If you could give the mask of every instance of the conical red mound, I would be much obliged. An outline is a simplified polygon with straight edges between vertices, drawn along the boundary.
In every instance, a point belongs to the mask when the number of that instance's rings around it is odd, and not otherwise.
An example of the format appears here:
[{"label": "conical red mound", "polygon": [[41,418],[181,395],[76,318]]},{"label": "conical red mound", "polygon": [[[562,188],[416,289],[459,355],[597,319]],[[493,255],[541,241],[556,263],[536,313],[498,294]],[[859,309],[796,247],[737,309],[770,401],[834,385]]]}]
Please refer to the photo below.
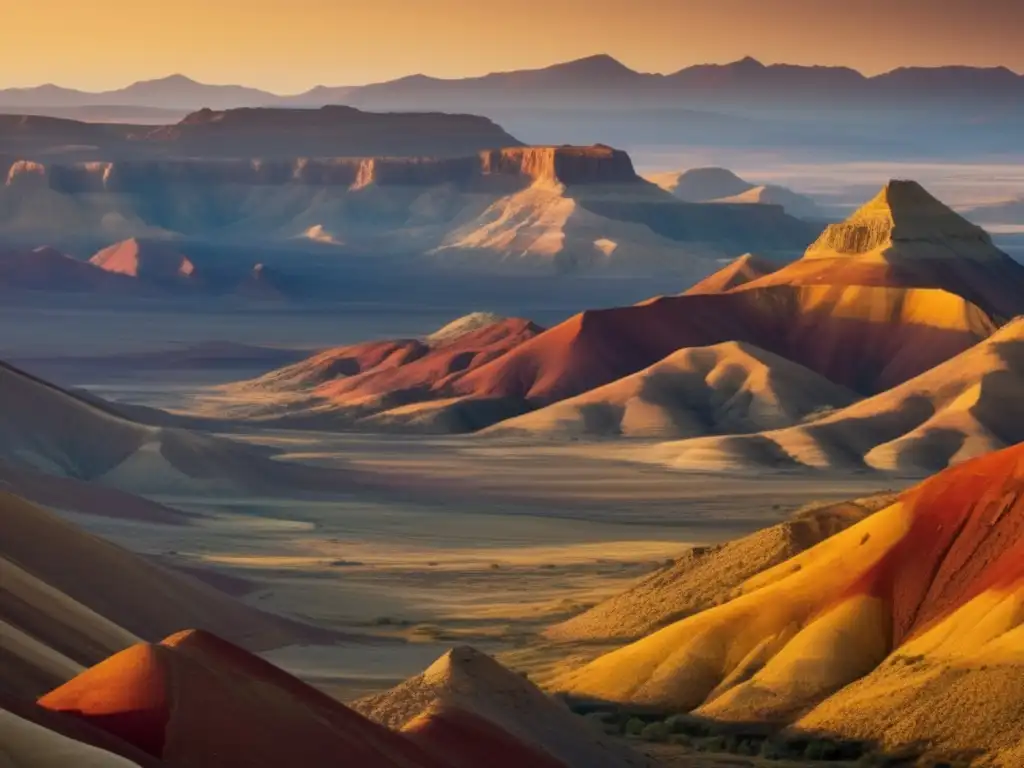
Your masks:
[{"label": "conical red mound", "polygon": [[48,709],[77,716],[172,766],[195,768],[279,768],[283,766],[323,767],[356,766],[363,768],[444,768],[439,762],[405,738],[371,722],[331,698],[264,661],[206,632],[185,632],[156,645],[140,644],[111,658],[40,699],[40,704]]},{"label": "conical red mound", "polygon": [[490,721],[466,710],[455,707],[439,707],[421,715],[405,726],[402,731],[411,740],[433,754],[437,755],[454,768],[567,768],[566,764],[516,738]]}]

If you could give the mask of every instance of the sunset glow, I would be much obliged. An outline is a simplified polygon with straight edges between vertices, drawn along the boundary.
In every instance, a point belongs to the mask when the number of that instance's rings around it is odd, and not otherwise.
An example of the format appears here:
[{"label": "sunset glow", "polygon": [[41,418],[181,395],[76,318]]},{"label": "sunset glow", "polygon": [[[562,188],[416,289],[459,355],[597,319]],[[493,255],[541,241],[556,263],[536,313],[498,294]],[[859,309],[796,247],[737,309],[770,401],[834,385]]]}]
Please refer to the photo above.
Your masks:
[{"label": "sunset glow", "polygon": [[1024,25],[1024,5],[1010,0],[867,1],[853,4],[815,0],[632,0],[526,0],[506,7],[478,0],[433,0],[428,6],[415,0],[380,0],[370,3],[323,0],[180,0],[168,4],[122,0],[41,0],[25,3],[4,0],[0,36],[0,88],[48,83],[97,90],[119,87],[133,81],[180,72],[208,83],[237,82],[281,92],[297,92],[317,84],[344,85],[384,80],[419,72],[442,77],[458,77],[514,68],[536,67],[605,51],[640,71],[670,72],[698,62],[727,62],[750,54],[764,61],[851,66],[871,74],[903,65],[939,66],[957,63],[1024,70],[1024,52],[1017,38]]}]

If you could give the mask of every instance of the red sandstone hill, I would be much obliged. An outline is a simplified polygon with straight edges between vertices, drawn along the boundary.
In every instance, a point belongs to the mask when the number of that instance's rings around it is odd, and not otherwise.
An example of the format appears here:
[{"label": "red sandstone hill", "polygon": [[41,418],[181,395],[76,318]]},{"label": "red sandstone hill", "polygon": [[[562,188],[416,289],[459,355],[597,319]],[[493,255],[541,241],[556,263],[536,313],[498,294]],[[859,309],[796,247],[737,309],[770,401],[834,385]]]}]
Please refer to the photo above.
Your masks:
[{"label": "red sandstone hill", "polygon": [[278,768],[284,765],[331,768],[342,764],[370,768],[443,768],[444,763],[437,761],[412,742],[360,716],[337,701],[253,655],[204,632],[186,632],[171,637],[159,644],[139,644],[105,661],[40,699],[40,704],[47,709],[70,714],[104,730],[169,765],[193,768]]},{"label": "red sandstone hill", "polygon": [[649,765],[649,761],[612,739],[525,679],[470,648],[453,649],[426,671],[396,689],[357,703],[357,712],[267,662],[205,632],[190,630],[172,636],[157,644],[137,644],[117,654],[40,698],[36,709],[17,702],[17,711],[46,727],[125,756],[146,756],[138,764],[193,768],[276,768],[280,766],[386,768],[632,768]]},{"label": "red sandstone hill", "polygon": [[873,742],[887,749],[921,744],[948,754],[986,755],[992,766],[1019,766],[1024,659],[1020,653],[1022,588],[1024,584],[1024,446],[1015,446],[948,469],[898,497],[894,503],[812,548],[753,577],[732,590],[730,599],[671,625],[565,676],[556,687],[587,697],[697,711],[703,716],[731,721],[794,721],[801,730]]},{"label": "red sandstone hill", "polygon": [[[291,420],[302,420],[312,425],[355,425],[368,418],[380,420],[390,413],[397,418],[414,415],[401,411],[396,415],[391,412],[419,403],[443,400],[448,382],[459,375],[496,360],[544,331],[528,320],[493,318],[480,326],[468,325],[459,332],[421,339],[402,339],[371,342],[327,350],[306,360],[278,370],[257,379],[226,387],[227,396],[241,403],[234,414],[257,418],[279,418],[283,410]],[[473,420],[473,414],[451,418]],[[470,431],[485,424],[469,425]]]},{"label": "red sandstone hill", "polygon": [[954,295],[937,290],[844,286],[776,286],[718,294],[665,297],[643,305],[585,312],[512,350],[509,354],[451,381],[452,393],[466,397],[515,398],[534,407],[570,397],[644,369],[679,349],[735,341],[746,342],[788,359],[863,394],[873,394],[900,383],[954,356],[991,334],[997,326],[982,310]]},{"label": "red sandstone hill", "polygon": [[[1024,270],[992,245],[986,233],[962,219],[912,182],[893,182],[845,223],[830,227],[799,262],[776,272],[752,258],[740,259],[683,295],[656,298],[633,306],[586,311],[540,334],[534,327],[496,325],[437,350],[418,340],[378,342],[330,351],[308,361],[228,389],[215,415],[285,420],[317,427],[399,428],[435,431],[473,431],[531,410],[584,393],[649,368],[682,349],[734,342],[763,349],[862,395],[875,395],[923,373],[991,336],[1005,315],[1024,311],[1024,287],[1014,289]],[[832,269],[833,279],[802,279],[819,264]],[[879,273],[900,274],[900,280],[861,279]],[[930,278],[940,272],[950,279],[937,281]]]},{"label": "red sandstone hill", "polygon": [[[333,634],[247,606],[193,578],[161,566],[80,529],[53,513],[5,492],[0,493],[0,653],[0,692],[36,696],[76,675],[83,665],[92,665],[142,639],[155,639],[188,625],[212,630],[254,649],[267,649],[299,642],[328,642],[336,638]],[[112,497],[105,500],[125,508],[132,502]],[[49,500],[60,509],[68,506],[58,496]],[[12,476],[5,472],[0,477],[5,481]]]},{"label": "red sandstone hill", "polygon": [[521,768],[525,766],[532,768],[568,768],[566,764],[538,749],[517,739],[493,723],[471,712],[459,708],[439,706],[420,715],[402,729],[403,734],[426,751],[437,756],[452,768]]},{"label": "red sandstone hill", "polygon": [[[1024,269],[992,245],[988,235],[947,208],[914,182],[892,182],[846,222],[829,227],[800,261],[722,293],[706,293],[699,285],[690,295],[662,298],[636,306],[582,313],[518,348],[501,360],[471,372],[451,384],[454,391],[463,396],[517,398],[536,406],[569,397],[647,367],[680,348],[732,341],[747,341],[865,394],[873,394],[903,382],[946,360],[993,333],[1000,318],[1024,312]],[[734,282],[732,265],[707,283],[717,290]]]},{"label": "red sandstone hill", "polygon": [[[561,768],[598,764],[609,768],[644,763],[639,757],[629,761],[628,751],[601,745],[604,737],[522,679],[491,661],[487,676],[472,681],[473,699],[482,709],[477,712],[439,701],[427,702],[398,733],[372,721],[268,663],[210,634],[192,631],[177,634],[156,645],[139,644],[88,670],[38,701],[44,711],[81,721],[84,728],[106,732],[106,742],[123,745],[121,751],[138,750],[166,765],[194,768],[256,768],[297,764],[307,768],[347,766],[399,768]],[[538,712],[518,712],[513,702],[530,702]],[[567,754],[567,762],[554,755]]]}]

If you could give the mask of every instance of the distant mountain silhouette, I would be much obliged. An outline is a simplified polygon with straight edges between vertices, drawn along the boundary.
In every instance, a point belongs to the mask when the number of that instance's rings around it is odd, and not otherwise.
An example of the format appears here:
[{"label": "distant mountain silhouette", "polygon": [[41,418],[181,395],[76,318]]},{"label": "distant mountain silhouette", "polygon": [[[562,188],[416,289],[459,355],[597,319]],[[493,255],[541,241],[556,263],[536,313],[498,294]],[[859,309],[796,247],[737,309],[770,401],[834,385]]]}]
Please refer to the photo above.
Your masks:
[{"label": "distant mountain silhouette", "polygon": [[179,74],[159,79],[138,82],[124,88],[100,92],[84,92],[49,84],[36,87],[0,90],[0,109],[99,106],[141,106],[171,109],[224,109],[247,106],[319,106],[342,103],[369,108],[448,109],[469,110],[505,99],[508,107],[533,104],[609,106],[608,99],[619,99],[625,107],[646,104],[680,107],[699,102],[718,103],[738,98],[791,101],[812,94],[828,96],[829,103],[889,101],[895,96],[919,99],[987,101],[1024,96],[1024,77],[1004,67],[986,68],[951,66],[930,68],[904,67],[870,78],[848,67],[807,66],[783,64],[766,65],[751,57],[727,64],[705,64],[688,67],[668,75],[637,72],[606,53],[540,68],[493,73],[476,77],[445,79],[416,74],[390,81],[355,87],[321,85],[299,95],[283,96],[241,85],[208,85]]},{"label": "distant mountain silhouette", "polygon": [[237,85],[212,85],[200,83],[183,75],[177,74],[163,78],[136,82],[124,88],[100,92],[87,92],[64,88],[50,84],[32,88],[11,89],[0,91],[0,106],[6,108],[15,107],[29,109],[43,107],[129,106],[141,106],[189,110],[201,107],[224,109],[246,106],[269,105],[277,101],[280,97],[265,91]]},{"label": "distant mountain silhouette", "polygon": [[784,103],[799,101],[809,96],[826,97],[829,104],[889,103],[894,95],[916,100],[926,97],[945,101],[970,100],[998,100],[1012,95],[1024,97],[1024,77],[1004,68],[941,67],[937,68],[909,67],[870,78],[851,68],[778,64],[769,66],[749,57],[725,65],[696,65],[668,75],[638,73],[611,57],[600,55],[539,69],[497,73],[479,77],[450,80],[416,76],[349,90],[345,96],[349,103],[369,108],[413,108],[422,103],[433,103],[435,108],[479,109],[478,105],[458,100],[470,98],[482,105],[511,97],[515,105],[610,106],[613,99],[621,106],[701,107],[739,100]]},{"label": "distant mountain silhouette", "polygon": [[198,103],[210,108],[227,109],[260,104],[270,104],[278,98],[274,95],[258,89],[235,85],[211,85],[203,84],[182,75],[173,75],[165,78],[139,82],[109,94],[113,98],[106,100],[106,104],[137,104],[169,108],[190,108]]}]

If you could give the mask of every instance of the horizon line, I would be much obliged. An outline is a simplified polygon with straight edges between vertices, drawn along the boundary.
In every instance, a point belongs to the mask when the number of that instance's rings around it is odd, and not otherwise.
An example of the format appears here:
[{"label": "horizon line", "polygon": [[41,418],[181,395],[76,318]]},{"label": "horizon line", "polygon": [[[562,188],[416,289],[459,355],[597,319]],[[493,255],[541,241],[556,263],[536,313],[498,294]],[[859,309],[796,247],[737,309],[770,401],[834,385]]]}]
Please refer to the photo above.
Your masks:
[{"label": "horizon line", "polygon": [[300,91],[281,93],[258,86],[235,82],[211,82],[198,79],[179,71],[160,76],[130,81],[122,85],[99,90],[91,90],[61,85],[52,81],[30,85],[0,86],[0,92],[11,91],[30,91],[50,87],[91,95],[100,95],[120,91],[136,85],[161,82],[177,78],[184,79],[196,84],[213,87],[238,87],[260,91],[272,96],[283,98],[302,96],[318,88],[338,89],[343,88],[355,89],[420,77],[441,82],[455,82],[478,79],[495,75],[513,74],[519,72],[535,72],[597,59],[608,59],[634,74],[652,77],[670,77],[692,69],[704,67],[728,67],[747,62],[754,63],[764,68],[781,67],[790,67],[802,69],[827,69],[852,71],[867,81],[903,70],[968,69],[982,71],[1004,70],[1024,79],[1024,72],[1020,72],[1007,65],[983,66],[953,63],[933,66],[906,64],[870,75],[855,67],[846,65],[798,64],[782,61],[765,62],[750,55],[722,63],[706,62],[693,64],[667,72],[646,72],[634,69],[617,57],[607,53],[597,53],[577,58],[557,61],[543,66],[498,70],[455,77],[437,77],[420,71],[396,77],[356,84],[327,85],[322,80]]}]

